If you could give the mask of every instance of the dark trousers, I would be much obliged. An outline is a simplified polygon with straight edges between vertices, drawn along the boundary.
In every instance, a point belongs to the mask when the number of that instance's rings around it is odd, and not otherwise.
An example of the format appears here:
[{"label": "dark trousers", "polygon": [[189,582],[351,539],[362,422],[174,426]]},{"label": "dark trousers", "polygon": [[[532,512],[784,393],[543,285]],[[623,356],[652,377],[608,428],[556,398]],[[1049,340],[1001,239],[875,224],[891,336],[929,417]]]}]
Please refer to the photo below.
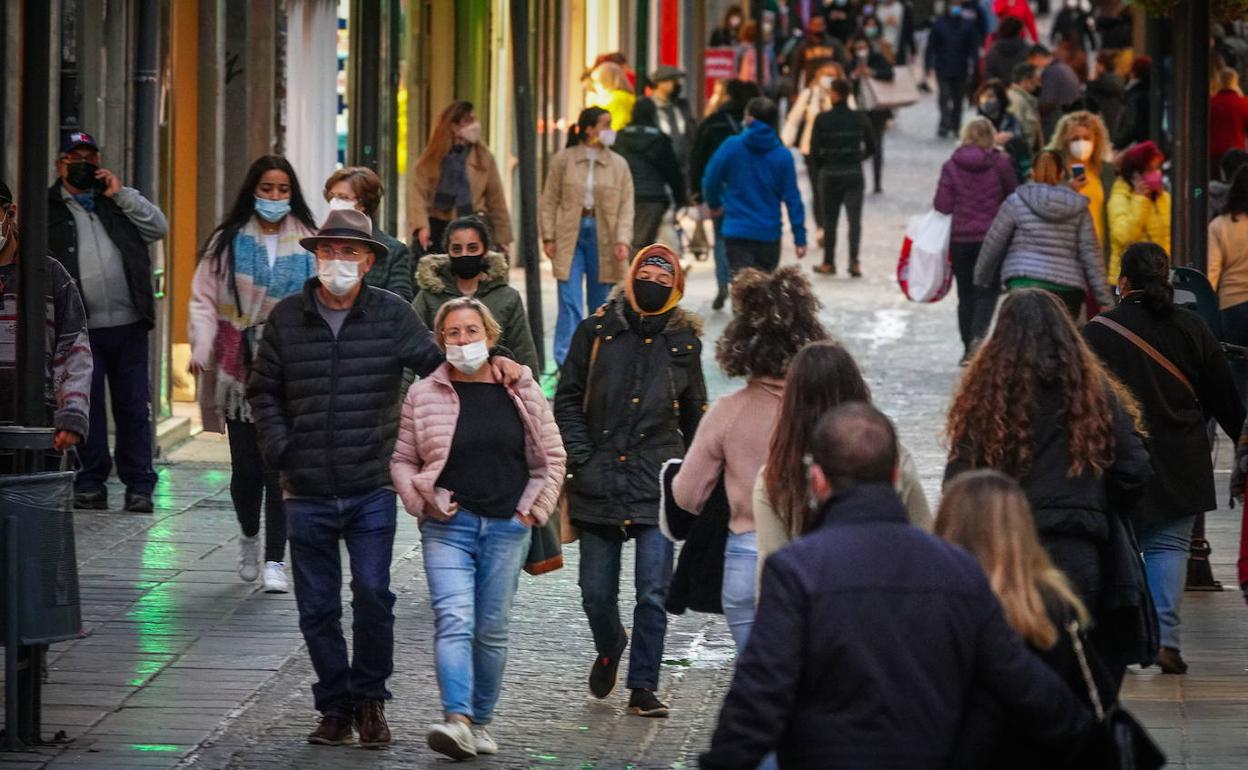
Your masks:
[{"label": "dark trousers", "polygon": [[[286,501],[295,591],[300,625],[318,681],[312,685],[315,708],[324,714],[350,716],[353,703],[390,699],[386,681],[393,671],[393,607],[396,597],[390,590],[390,571],[396,527],[396,495],[392,490],[381,489],[346,498],[291,498]],[[349,665],[342,627],[340,540],[345,542],[350,564],[353,617],[353,655]]]},{"label": "dark trousers", "polygon": [[819,182],[819,170],[817,164],[812,159],[812,155],[804,155],[803,157],[812,189],[812,201],[814,216],[817,227],[821,228],[825,228],[824,213],[822,199],[822,193]]},{"label": "dark trousers", "polygon": [[[1226,342],[1236,345],[1248,347],[1248,302],[1244,302],[1222,310],[1223,328]],[[1234,380],[1237,386],[1241,400],[1248,406],[1248,362],[1236,356],[1228,358]]]},{"label": "dark trousers", "polygon": [[874,190],[878,192],[882,191],[882,170],[884,150],[884,133],[887,122],[892,116],[892,112],[888,110],[872,110],[867,113],[871,127],[875,148],[871,161],[872,165]]},{"label": "dark trousers", "polygon": [[[115,460],[118,476],[129,491],[151,495],[157,480],[153,465],[153,435],[150,414],[150,399],[148,331],[143,323],[89,330],[93,361],[93,370],[88,438],[80,452],[83,466],[76,479],[76,490],[95,491],[106,483]],[[111,401],[115,436],[113,455],[109,450],[105,390],[106,384]]]},{"label": "dark trousers", "polygon": [[958,322],[961,339],[965,349],[969,351],[973,344],[985,336],[990,325],[998,292],[994,283],[992,288],[977,288],[974,284],[974,273],[982,242],[966,243],[950,242],[950,252],[958,299]]},{"label": "dark trousers", "polygon": [[255,423],[233,420],[228,420],[227,430],[231,459],[230,494],[243,535],[254,538],[259,532],[262,504],[265,516],[265,561],[285,562],[286,530],[286,515],[278,473],[265,467],[259,448]]},{"label": "dark trousers", "polygon": [[637,200],[634,204],[634,223],[632,249],[637,250],[655,243],[664,217],[669,207],[668,201],[647,201]]},{"label": "dark trousers", "polygon": [[865,181],[860,171],[856,174],[825,170],[819,174],[818,185],[822,192],[822,202],[824,206],[824,264],[834,266],[840,210],[843,204],[846,211],[848,223],[849,257],[851,264],[858,264],[861,238],[861,228]]},{"label": "dark trousers", "polygon": [[771,272],[778,266],[780,255],[780,241],[763,241],[725,236],[724,240],[729,270],[734,275],[740,270],[747,268],[755,268],[765,272]]},{"label": "dark trousers", "polygon": [[[632,637],[627,686],[631,689],[657,689],[667,623],[665,604],[673,570],[673,546],[657,526],[636,526],[631,529],[636,546],[635,579],[636,602],[633,613]],[[626,636],[620,617],[618,603],[623,539],[586,528],[580,530],[579,582],[583,604],[598,655],[612,654]]]},{"label": "dark trousers", "polygon": [[957,78],[938,78],[938,102],[940,114],[939,131],[956,133],[960,132],[963,110],[967,77]]}]

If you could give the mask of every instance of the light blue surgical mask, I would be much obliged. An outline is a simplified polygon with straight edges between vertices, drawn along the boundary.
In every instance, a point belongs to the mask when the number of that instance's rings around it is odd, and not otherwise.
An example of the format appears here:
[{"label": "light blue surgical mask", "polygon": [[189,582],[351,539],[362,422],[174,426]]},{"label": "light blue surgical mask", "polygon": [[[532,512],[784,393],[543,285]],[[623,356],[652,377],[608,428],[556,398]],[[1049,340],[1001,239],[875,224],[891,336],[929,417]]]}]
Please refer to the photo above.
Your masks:
[{"label": "light blue surgical mask", "polygon": [[259,197],[255,197],[255,211],[262,218],[269,222],[274,223],[278,222],[291,212],[291,207],[290,199],[273,200]]}]

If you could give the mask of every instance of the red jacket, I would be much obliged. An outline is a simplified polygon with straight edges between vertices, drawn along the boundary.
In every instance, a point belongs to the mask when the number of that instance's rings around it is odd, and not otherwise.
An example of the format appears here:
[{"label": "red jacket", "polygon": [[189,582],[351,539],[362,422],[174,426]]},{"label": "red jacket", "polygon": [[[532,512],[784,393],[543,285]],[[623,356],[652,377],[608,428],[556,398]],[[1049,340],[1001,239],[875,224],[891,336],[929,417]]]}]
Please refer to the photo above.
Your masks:
[{"label": "red jacket", "polygon": [[1211,158],[1216,159],[1231,149],[1244,149],[1246,137],[1248,133],[1248,98],[1230,89],[1223,89],[1210,98],[1209,109],[1209,123],[1210,127],[1209,152]]},{"label": "red jacket", "polygon": [[1025,0],[994,0],[993,11],[1000,21],[1007,16],[1013,16],[1023,23],[1028,37],[1034,43],[1039,41],[1036,22],[1030,4]]}]

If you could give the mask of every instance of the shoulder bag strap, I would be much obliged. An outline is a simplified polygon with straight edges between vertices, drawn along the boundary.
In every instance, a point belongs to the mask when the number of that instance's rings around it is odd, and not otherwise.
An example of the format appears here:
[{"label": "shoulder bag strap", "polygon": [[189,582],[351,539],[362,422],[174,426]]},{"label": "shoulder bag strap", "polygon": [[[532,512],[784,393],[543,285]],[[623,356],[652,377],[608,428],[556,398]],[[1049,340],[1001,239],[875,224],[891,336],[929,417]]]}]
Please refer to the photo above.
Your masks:
[{"label": "shoulder bag strap", "polygon": [[1105,713],[1094,678],[1084,650],[1078,622],[1072,619],[1066,627],[1066,631],[1070,635],[1074,649],[1098,724],[1104,721]]},{"label": "shoulder bag strap", "polygon": [[1133,332],[1117,322],[1102,315],[1093,318],[1091,322],[1103,325],[1120,335],[1141,350],[1154,361],[1177,379],[1193,397],[1199,400],[1193,385],[1180,369],[1154,347]]}]

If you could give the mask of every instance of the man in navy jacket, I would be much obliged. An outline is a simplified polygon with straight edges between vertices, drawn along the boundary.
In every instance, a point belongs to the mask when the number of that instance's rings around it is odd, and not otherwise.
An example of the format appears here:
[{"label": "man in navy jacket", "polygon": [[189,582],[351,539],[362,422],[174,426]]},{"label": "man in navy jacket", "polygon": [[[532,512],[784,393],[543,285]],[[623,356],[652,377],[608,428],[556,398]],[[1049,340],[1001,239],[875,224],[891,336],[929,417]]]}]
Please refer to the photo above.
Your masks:
[{"label": "man in navy jacket", "polygon": [[949,759],[968,693],[973,687],[991,693],[1036,740],[1054,745],[1056,754],[1080,750],[1092,730],[1092,717],[1066,685],[1026,648],[1008,624],[980,566],[968,553],[910,525],[891,483],[897,463],[896,435],[889,420],[866,403],[838,407],[821,422],[813,441],[812,489],[824,505],[815,530],[771,556],[766,562],[754,630],[738,664],[709,752],[703,755],[700,767],[754,769],[769,751],[776,750],[781,768],[942,768]]}]

